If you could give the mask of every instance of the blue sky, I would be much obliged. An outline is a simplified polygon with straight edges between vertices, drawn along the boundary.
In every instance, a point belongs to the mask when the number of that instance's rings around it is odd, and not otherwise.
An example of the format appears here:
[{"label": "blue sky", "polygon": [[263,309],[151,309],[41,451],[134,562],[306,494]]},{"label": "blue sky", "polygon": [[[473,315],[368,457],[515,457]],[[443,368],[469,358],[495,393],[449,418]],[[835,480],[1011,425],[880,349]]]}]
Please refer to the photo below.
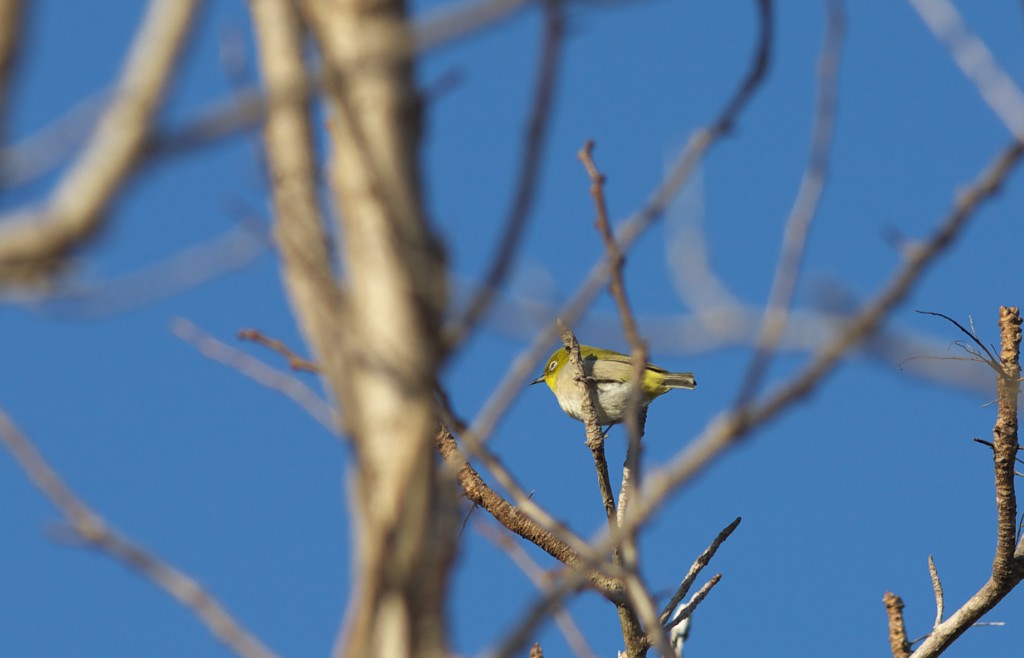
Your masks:
[{"label": "blue sky", "polygon": [[[78,492],[115,526],[200,580],[282,657],[326,655],[337,631],[350,583],[345,479],[349,450],[288,400],[203,357],[169,330],[180,316],[229,343],[237,330],[251,326],[300,346],[270,253],[195,289],[102,318],[84,317],[76,306],[3,305],[0,402]],[[991,436],[994,394],[935,385],[891,366],[853,357],[824,382],[823,387],[718,461],[663,509],[641,541],[644,575],[654,591],[669,596],[695,556],[736,515],[744,521],[710,566],[724,578],[698,612],[687,656],[848,654],[883,654],[888,650],[882,594],[890,589],[904,597],[910,636],[924,635],[935,614],[926,556],[935,556],[950,612],[988,578],[995,535],[991,458],[970,438]],[[646,199],[679,146],[722,107],[745,68],[756,30],[753,2],[651,2],[570,4],[561,79],[536,204],[507,294],[555,304],[569,296],[602,252],[585,177],[575,151],[594,138],[613,218],[624,218]],[[942,219],[959,191],[1009,142],[1009,134],[906,2],[850,2],[831,175],[809,243],[797,304],[806,308],[837,287],[856,301],[871,298],[901,261],[888,234],[921,239]],[[637,243],[625,276],[643,330],[690,311],[673,288],[666,247],[681,223],[702,219],[714,270],[738,299],[760,305],[767,296],[787,215],[806,163],[824,11],[821,2],[780,2],[771,73],[733,132],[714,148],[682,202]],[[0,562],[0,655],[25,657],[230,655],[187,612],[134,574],[102,557],[54,540],[61,521],[6,456],[0,459],[4,536]],[[418,73],[424,87],[456,72],[459,82],[429,105],[423,155],[425,192],[431,217],[447,245],[456,290],[484,272],[513,191],[540,35],[540,13],[530,8],[503,24],[426,55]],[[79,256],[78,282],[107,283],[235,229],[241,209],[263,221],[270,211],[257,136],[248,134],[147,167],[118,200],[107,231]],[[34,4],[21,71],[10,109],[14,140],[30,136],[112,81],[144,4],[122,0],[94,3],[44,0]],[[948,324],[912,312],[916,307],[974,321],[985,342],[997,342],[997,306],[1022,303],[1018,259],[1022,181],[1016,173],[889,321],[887,328],[932,337],[941,348],[961,337]],[[604,524],[582,426],[563,415],[546,389],[526,388],[499,426],[491,444],[543,506],[587,537]],[[645,459],[651,468],[669,459],[734,400],[751,351],[738,345],[700,351],[663,332],[651,344],[652,359],[668,368],[695,371],[700,388],[663,397],[650,411]],[[468,655],[493,645],[536,596],[532,584],[473,525],[488,521],[479,510],[468,524],[453,576],[450,616],[454,649]],[[244,1],[210,1],[163,121],[175,126],[233,91],[219,54],[226,43],[252,46]],[[471,418],[538,327],[498,313],[449,363],[443,376],[458,411]],[[1018,82],[1024,22],[1019,3],[960,3],[964,18]],[[1022,642],[1020,595],[1012,593],[989,618],[1009,625],[971,630],[947,655],[1003,655]],[[622,642],[613,608],[592,594],[581,595],[569,608],[596,653],[609,656]],[[582,341],[626,348],[604,295],[576,329]],[[0,197],[4,209],[39,200],[57,179],[53,175]],[[766,384],[771,388],[799,368],[807,354],[789,353],[775,360]],[[538,637],[550,656],[569,655],[561,635],[549,624]],[[622,460],[623,433],[613,429],[608,446],[613,471]],[[555,566],[541,552],[529,551],[546,569]],[[252,81],[252,62],[237,76]],[[263,350],[241,347],[274,363]]]}]

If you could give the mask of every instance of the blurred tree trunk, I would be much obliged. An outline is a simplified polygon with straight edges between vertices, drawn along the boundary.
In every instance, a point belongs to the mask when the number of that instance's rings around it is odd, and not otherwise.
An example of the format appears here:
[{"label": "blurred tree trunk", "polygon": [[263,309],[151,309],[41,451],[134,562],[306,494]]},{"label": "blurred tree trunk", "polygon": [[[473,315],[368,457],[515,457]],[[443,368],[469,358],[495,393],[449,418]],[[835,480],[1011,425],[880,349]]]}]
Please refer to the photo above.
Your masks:
[{"label": "blurred tree trunk", "polygon": [[440,322],[445,301],[443,254],[428,228],[422,207],[418,163],[420,101],[414,85],[406,7],[400,0],[306,0],[301,6],[327,67],[326,99],[329,111],[331,186],[339,222],[343,288],[339,323],[342,357],[331,362],[329,379],[337,392],[347,434],[352,437],[358,465],[349,489],[356,545],[353,568],[356,581],[344,631],[335,648],[335,656],[442,656],[447,647],[444,618],[447,571],[454,549],[456,519],[452,481],[441,479],[432,450],[436,427],[433,383],[441,357]]}]

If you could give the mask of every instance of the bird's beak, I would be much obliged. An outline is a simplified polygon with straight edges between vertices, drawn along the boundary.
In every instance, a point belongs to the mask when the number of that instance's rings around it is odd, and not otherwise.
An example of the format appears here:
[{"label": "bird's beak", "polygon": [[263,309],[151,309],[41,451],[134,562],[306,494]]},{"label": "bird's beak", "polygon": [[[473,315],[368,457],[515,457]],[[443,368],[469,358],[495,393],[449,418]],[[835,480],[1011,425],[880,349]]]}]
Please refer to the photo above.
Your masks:
[{"label": "bird's beak", "polygon": [[545,381],[545,379],[544,375],[542,375],[535,379],[535,380],[531,381],[529,385],[532,385],[540,383]]}]

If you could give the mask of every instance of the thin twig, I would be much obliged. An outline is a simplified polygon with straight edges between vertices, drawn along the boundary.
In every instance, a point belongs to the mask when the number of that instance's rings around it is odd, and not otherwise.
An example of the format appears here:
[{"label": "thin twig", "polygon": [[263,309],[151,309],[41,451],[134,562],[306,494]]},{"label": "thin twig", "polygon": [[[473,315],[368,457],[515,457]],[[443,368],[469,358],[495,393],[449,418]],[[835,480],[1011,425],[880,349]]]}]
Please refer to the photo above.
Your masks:
[{"label": "thin twig", "polygon": [[41,310],[65,317],[94,320],[121,314],[150,305],[201,286],[229,273],[246,267],[267,251],[267,240],[250,224],[246,223],[204,242],[192,245],[158,262],[152,263],[137,271],[126,273],[105,281],[93,282],[76,282],[68,287],[58,286],[54,289],[41,291],[42,295],[30,295],[21,301],[41,305]]},{"label": "thin twig", "polygon": [[[978,353],[971,353],[980,360],[985,362],[998,373],[1001,373],[1001,368],[998,360],[989,348],[983,344],[977,336],[976,332],[973,327],[973,321],[971,324],[973,328],[969,331],[958,322],[952,318],[944,314],[930,311],[915,310],[916,313],[943,318],[955,326],[973,342],[980,347],[987,357],[983,360]],[[963,346],[966,351],[967,346]]]},{"label": "thin twig", "polygon": [[[610,531],[619,528],[614,495],[611,488],[603,436],[596,411],[597,390],[593,379],[587,376],[577,339],[570,328],[562,326],[562,338],[564,348],[569,354],[569,362],[564,367],[572,367],[582,398],[582,418],[586,427],[586,445],[592,452],[599,485],[599,491]],[[616,605],[627,653],[634,655],[642,651],[642,647],[647,645],[648,637],[643,631],[637,614],[636,603],[642,600],[643,588],[634,572],[626,564],[627,580],[626,584],[629,601],[618,601]],[[616,546],[611,551],[613,564],[625,565],[620,547]],[[667,638],[661,641],[667,645]]]},{"label": "thin twig", "polygon": [[[995,444],[989,441],[978,438],[971,439],[975,442],[986,446],[993,450],[995,449]],[[1017,457],[1015,461],[1020,464],[1024,464],[1024,459]],[[1018,445],[1018,453],[1022,448]],[[1021,517],[1024,518],[1024,516]]]},{"label": "thin twig", "polygon": [[284,395],[300,406],[313,418],[330,432],[336,435],[340,426],[333,409],[312,389],[289,373],[272,368],[261,361],[215,338],[203,331],[190,321],[179,318],[172,323],[172,331],[184,341],[192,345],[204,355],[233,369],[268,388]]},{"label": "thin twig", "polygon": [[219,640],[242,658],[276,658],[276,654],[266,647],[237,621],[223,605],[203,588],[195,579],[165,562],[113,529],[73,491],[47,462],[28,437],[23,434],[6,413],[0,410],[0,440],[18,463],[23,472],[65,518],[71,526],[71,530],[87,545],[94,548],[145,578],[183,605]]},{"label": "thin twig", "polygon": [[[640,420],[643,400],[644,373],[647,361],[647,348],[638,331],[635,317],[629,302],[623,278],[623,269],[625,258],[614,237],[610,224],[604,190],[606,179],[597,166],[593,156],[594,140],[587,140],[577,154],[590,179],[590,193],[594,202],[596,214],[595,224],[605,246],[609,265],[609,291],[615,302],[625,335],[631,348],[632,367],[631,380],[631,391],[625,415],[628,441],[617,515],[621,517],[625,514],[634,490],[639,488],[641,481],[639,453],[643,430]],[[630,554],[636,553],[633,539],[623,544],[627,564],[632,561]]]},{"label": "thin twig", "polygon": [[610,224],[604,192],[605,177],[599,170],[593,157],[594,140],[587,140],[582,148],[577,152],[577,156],[583,164],[591,183],[590,193],[594,201],[596,212],[595,224],[604,243],[607,254],[607,261],[609,265],[609,289],[617,308],[628,343],[632,346],[640,343],[640,337],[633,312],[628,301],[622,274],[625,257],[615,239]]},{"label": "thin twig", "polygon": [[11,188],[30,183],[53,171],[65,161],[88,136],[90,128],[95,125],[109,101],[111,94],[109,88],[93,93],[69,107],[55,120],[33,133],[13,143],[0,148],[0,187]]},{"label": "thin twig", "polygon": [[691,617],[697,607],[707,596],[710,592],[722,579],[722,575],[719,573],[714,576],[698,590],[690,600],[681,608],[676,613],[673,617],[664,624],[664,627],[669,630],[673,629],[681,622]]},{"label": "thin twig", "polygon": [[293,370],[314,373],[320,373],[320,368],[315,363],[297,354],[283,342],[277,339],[267,336],[257,329],[245,329],[237,331],[237,337],[242,340],[248,340],[264,346],[279,354],[287,360],[289,367]]},{"label": "thin twig", "polygon": [[932,555],[928,555],[928,566],[936,602],[936,615],[933,628],[937,627],[942,623],[942,619],[944,615],[944,595],[942,586],[937,569],[934,562]]},{"label": "thin twig", "polygon": [[723,542],[731,535],[741,522],[741,516],[737,518],[719,532],[709,545],[694,562],[672,597],[664,607],[659,617],[660,623],[670,629],[666,623],[672,611],[687,595],[691,586],[701,572],[710,562]]}]

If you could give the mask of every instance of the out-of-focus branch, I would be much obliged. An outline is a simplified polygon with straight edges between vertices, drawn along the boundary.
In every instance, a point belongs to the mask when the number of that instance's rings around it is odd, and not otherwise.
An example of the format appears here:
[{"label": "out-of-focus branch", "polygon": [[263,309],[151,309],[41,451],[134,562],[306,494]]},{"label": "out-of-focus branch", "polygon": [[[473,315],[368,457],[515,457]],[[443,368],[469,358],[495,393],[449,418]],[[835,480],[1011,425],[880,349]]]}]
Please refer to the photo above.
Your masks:
[{"label": "out-of-focus branch", "polygon": [[33,444],[4,412],[0,410],[0,441],[18,463],[24,473],[66,519],[72,530],[86,545],[95,548],[151,582],[185,607],[218,639],[243,658],[277,658],[275,654],[250,633],[211,595],[193,578],[164,562],[110,527],[105,520],[80,499],[46,461]]},{"label": "out-of-focus branch", "polygon": [[271,337],[256,329],[244,329],[237,332],[238,339],[254,342],[270,349],[286,359],[291,370],[304,372],[320,373],[321,369],[313,362],[297,354],[282,341]]},{"label": "out-of-focus branch", "polygon": [[341,298],[333,273],[330,245],[318,201],[316,167],[309,116],[309,91],[305,85],[306,71],[302,56],[303,34],[299,16],[292,0],[251,0],[249,4],[253,19],[259,51],[261,72],[271,103],[264,130],[264,138],[273,187],[275,210],[274,236],[281,256],[281,274],[295,318],[318,363],[331,365],[326,374],[340,370],[340,320],[338,316]]},{"label": "out-of-focus branch", "polygon": [[[610,529],[618,528],[628,511],[629,503],[640,483],[640,445],[646,414],[643,404],[644,373],[647,360],[646,346],[640,337],[632,310],[628,300],[622,272],[625,259],[611,230],[604,190],[605,178],[599,170],[593,157],[594,142],[589,139],[577,153],[590,179],[590,193],[594,202],[596,214],[595,224],[605,246],[609,263],[609,289],[616,304],[627,339],[631,347],[632,367],[630,400],[626,410],[625,424],[628,436],[627,453],[617,507],[609,499],[611,492],[603,440],[598,444],[587,443],[593,453],[601,487],[602,497],[607,510],[614,509],[614,516],[609,516]],[[619,614],[626,639],[626,651],[632,656],[640,645],[645,650],[652,645],[665,656],[672,656],[671,645],[656,616],[653,598],[641,578],[638,567],[638,554],[635,537],[627,537],[617,550],[613,550],[613,556],[623,567],[626,573],[625,582],[630,608],[620,607]],[[628,634],[636,632],[637,619],[647,629],[641,643],[631,644]]]},{"label": "out-of-focus branch", "polygon": [[807,395],[836,366],[846,353],[872,334],[887,316],[907,295],[928,266],[952,244],[981,206],[996,194],[1005,179],[1024,155],[1024,144],[1015,142],[1000,153],[975,183],[959,194],[951,212],[930,237],[907,255],[907,260],[875,298],[850,320],[843,330],[821,349],[799,373],[760,403],[747,405],[717,420],[665,467],[654,473],[647,480],[646,494],[612,543],[616,543],[637,525],[644,522],[670,493],[689,481],[739,440]]},{"label": "out-of-focus branch", "polygon": [[[517,511],[532,523],[547,533],[556,537],[573,551],[584,566],[595,568],[604,568],[606,559],[591,552],[586,542],[553,517],[550,513],[534,501],[532,494],[527,491],[498,457],[484,445],[476,445],[469,454],[480,461],[493,476],[499,486],[509,493]],[[460,435],[466,432],[466,425],[463,419],[457,415],[446,392],[439,384],[436,388],[438,411],[444,431],[452,430]],[[455,443],[459,459],[468,464],[468,458]],[[461,462],[454,464],[450,462],[450,466],[461,470]],[[495,492],[496,500],[505,501],[499,495]],[[515,528],[508,527],[515,532]]]},{"label": "out-of-focus branch", "polygon": [[[986,370],[977,368],[970,362],[956,362],[940,355],[949,352],[949,341],[945,338],[911,330],[882,326],[849,354],[849,358],[867,361],[911,375],[923,381],[987,396],[991,393],[991,381]],[[702,308],[693,313],[672,316],[647,315],[640,318],[646,339],[654,352],[678,356],[700,354],[737,347],[755,347],[763,309],[747,302],[711,308]],[[840,307],[832,300],[820,307],[792,308],[789,313],[790,320],[782,334],[775,351],[804,356],[820,351],[855,316],[859,301],[851,297],[843,300]],[[554,320],[562,309],[552,304],[532,299],[498,299],[490,328],[498,333],[518,339],[529,339],[536,335],[537,328]],[[613,342],[620,334],[615,328],[618,316],[594,310],[577,328],[595,344]]]},{"label": "out-of-focus branch", "polygon": [[41,311],[64,317],[93,320],[109,317],[147,306],[200,286],[226,274],[246,267],[267,250],[268,242],[263,234],[257,234],[252,226],[236,226],[223,234],[203,242],[189,246],[161,261],[150,264],[139,270],[118,276],[105,281],[75,281],[66,286],[60,285],[52,291],[15,291],[10,294],[0,296],[0,300],[33,305],[38,304]]},{"label": "out-of-focus branch", "polygon": [[963,73],[975,86],[979,94],[1010,132],[1018,138],[1024,137],[1024,95],[1011,78],[999,65],[985,43],[969,30],[951,0],[910,0],[910,4],[915,8],[922,20],[944,46]]},{"label": "out-of-focus branch", "polygon": [[40,209],[21,210],[0,219],[0,283],[39,282],[61,267],[66,254],[96,232],[102,225],[103,216],[114,196],[131,175],[150,129],[150,123],[173,76],[175,65],[183,48],[201,0],[151,0],[143,22],[136,35],[127,57],[113,98],[81,155]]},{"label": "out-of-focus branch", "polygon": [[532,4],[534,0],[459,0],[441,8],[432,11],[416,22],[413,33],[416,51],[421,53],[439,46],[446,45],[461,37],[469,35],[512,16],[520,10]]},{"label": "out-of-focus branch", "polygon": [[14,187],[31,182],[54,170],[80,146],[108,103],[110,96],[109,90],[103,90],[75,103],[54,121],[28,136],[0,149],[0,187]]},{"label": "out-of-focus branch", "polygon": [[23,0],[0,0],[0,145],[6,141],[6,117],[8,113],[8,91],[20,44],[20,35],[24,33],[24,5]]},{"label": "out-of-focus branch", "polygon": [[609,271],[609,290],[616,305],[627,341],[632,346],[641,345],[641,340],[635,318],[627,297],[622,272],[625,261],[625,256],[616,241],[611,228],[603,189],[606,181],[605,177],[599,170],[593,157],[594,144],[593,140],[588,140],[576,155],[583,164],[591,183],[590,192],[595,204],[595,224],[605,246]]},{"label": "out-of-focus branch", "polygon": [[192,345],[205,356],[236,370],[243,375],[270,389],[283,394],[301,407],[315,420],[331,433],[337,435],[341,424],[334,410],[314,391],[291,374],[274,369],[263,362],[241,351],[214,338],[187,320],[177,319],[172,325],[172,330],[178,337]]},{"label": "out-of-focus branch", "polygon": [[[273,99],[257,88],[240,89],[230,97],[215,101],[182,126],[163,130],[149,136],[141,156],[149,160],[176,155],[211,145],[262,124]],[[96,114],[95,103],[106,97],[106,93],[84,100],[37,134],[14,146],[0,150],[0,186],[14,186],[36,178],[57,166],[72,145],[80,139]],[[430,11],[413,25],[409,48],[416,53],[421,53],[468,35],[508,18],[529,5],[532,0],[470,0]],[[316,93],[322,89],[323,77],[319,70],[313,69],[295,83]],[[16,5],[22,0],[2,0]],[[16,24],[5,22],[4,26]]]},{"label": "out-of-focus branch", "polygon": [[516,256],[533,205],[537,183],[542,172],[543,155],[558,78],[564,35],[564,24],[560,0],[544,0],[545,29],[542,41],[532,105],[525,133],[525,147],[520,159],[516,191],[503,223],[504,230],[489,270],[461,318],[446,333],[445,344],[450,349],[462,342],[469,334],[490,307]]},{"label": "out-of-focus branch", "polygon": [[625,514],[633,488],[640,486],[639,457],[642,428],[640,422],[645,369],[647,361],[647,350],[645,342],[641,339],[633,312],[629,303],[623,277],[624,255],[614,237],[610,224],[604,190],[605,178],[598,168],[593,157],[594,141],[588,140],[576,154],[583,164],[591,183],[590,193],[594,201],[596,213],[595,225],[605,245],[609,269],[609,290],[615,303],[624,332],[631,349],[633,364],[631,380],[632,389],[625,417],[628,439],[627,454],[620,493],[618,515]]},{"label": "out-of-focus branch", "polygon": [[772,286],[757,340],[754,356],[743,380],[737,398],[737,406],[746,403],[756,395],[789,317],[789,307],[795,294],[808,237],[828,177],[828,167],[837,107],[838,74],[845,23],[844,10],[840,0],[827,1],[827,27],[821,54],[818,63],[818,94],[812,129],[810,157],[785,228],[782,246]]},{"label": "out-of-focus branch", "polygon": [[429,227],[422,200],[419,168],[422,100],[414,82],[407,4],[401,0],[302,0],[298,4],[324,62],[329,134],[330,183],[341,234],[339,258],[345,266],[345,297],[339,309],[341,359],[317,359],[337,394],[355,451],[355,476],[350,492],[355,540],[352,570],[357,579],[334,650],[335,657],[380,655],[437,658],[448,655],[444,601],[459,523],[454,484],[433,456],[437,424],[434,386],[443,356],[441,321],[446,304],[446,269],[442,249]]},{"label": "out-of-focus branch", "polygon": [[[482,522],[477,524],[483,535],[507,554],[510,558],[540,591],[544,591],[549,588],[550,578],[520,545],[512,540],[511,536],[495,527]],[[596,658],[585,638],[564,606],[557,606],[552,613],[556,623],[574,654],[580,658]]]},{"label": "out-of-focus branch", "polygon": [[[644,495],[633,505],[631,513],[620,527],[591,544],[598,551],[611,550],[650,518],[670,494],[688,482],[742,438],[810,393],[848,351],[871,335],[895,306],[905,298],[926,268],[951,245],[981,206],[994,195],[1024,154],[1024,144],[1015,142],[1001,152],[975,183],[959,194],[952,210],[931,237],[907,254],[907,260],[876,297],[851,319],[842,331],[823,347],[804,369],[759,404],[749,404],[716,420],[668,464],[648,477]],[[568,574],[567,581],[552,590],[553,595],[564,595],[573,589],[576,576]],[[523,625],[538,623],[540,619],[535,613],[550,601],[545,601],[534,607]],[[945,627],[960,617],[979,612],[966,606],[941,626]],[[997,588],[990,581],[975,598],[986,599]]]}]

